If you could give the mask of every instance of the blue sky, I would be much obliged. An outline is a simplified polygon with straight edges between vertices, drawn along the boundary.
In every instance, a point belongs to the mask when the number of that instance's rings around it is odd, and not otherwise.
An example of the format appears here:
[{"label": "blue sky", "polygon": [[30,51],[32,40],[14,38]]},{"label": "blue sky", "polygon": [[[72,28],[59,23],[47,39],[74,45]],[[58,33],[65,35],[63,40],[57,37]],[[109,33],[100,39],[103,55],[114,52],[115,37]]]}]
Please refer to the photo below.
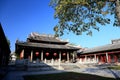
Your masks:
[{"label": "blue sky", "polygon": [[[18,39],[22,41],[25,41],[28,36],[31,32],[38,32],[44,34],[54,34],[53,27],[57,24],[57,20],[55,20],[53,16],[54,16],[54,10],[49,5],[49,1],[51,0],[0,0],[0,21],[3,27],[5,34],[10,41],[11,43],[11,51],[14,51],[15,49],[15,41]],[[120,38],[119,32],[120,34],[120,28],[113,27],[111,23],[110,25],[102,26],[101,27],[99,32],[94,30],[93,32],[93,36],[88,36],[84,34],[79,36],[76,36],[76,35],[72,33],[68,34],[66,34],[60,38],[64,39],[68,39],[70,43],[75,43],[73,44],[81,45],[83,47],[87,47],[89,48],[103,45],[110,44],[110,42],[112,39],[116,39]],[[111,17],[112,20],[112,16],[108,16]]]}]

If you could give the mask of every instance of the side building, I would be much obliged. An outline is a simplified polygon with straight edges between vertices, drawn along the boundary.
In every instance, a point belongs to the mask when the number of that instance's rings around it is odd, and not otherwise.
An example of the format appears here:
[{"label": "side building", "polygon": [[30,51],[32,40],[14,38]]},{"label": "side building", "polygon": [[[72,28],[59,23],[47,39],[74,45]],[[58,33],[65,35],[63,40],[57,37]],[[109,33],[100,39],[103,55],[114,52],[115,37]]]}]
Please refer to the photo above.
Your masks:
[{"label": "side building", "polygon": [[4,33],[3,28],[2,30],[2,25],[0,23],[0,69],[5,68],[3,67],[7,67],[9,61],[10,51],[11,53],[8,42]]},{"label": "side building", "polygon": [[31,62],[35,62],[36,61],[48,63],[52,61],[57,62],[58,62],[59,59],[63,62],[69,61],[68,62],[74,59],[73,57],[76,51],[80,49],[72,46],[66,45],[69,43],[66,41],[64,41],[51,35],[46,35],[35,33],[31,33],[28,37],[26,41],[27,42],[22,42],[17,40],[15,44],[16,48],[16,50],[15,48],[17,54],[19,55],[20,59],[27,59]]},{"label": "side building", "polygon": [[109,63],[120,63],[120,39],[114,39],[116,40],[112,40],[111,43],[111,44],[106,45],[92,48],[88,49],[90,48],[84,50],[80,52],[78,52],[78,57],[77,55],[79,63],[84,63],[82,64],[91,63],[96,63],[100,64]]}]

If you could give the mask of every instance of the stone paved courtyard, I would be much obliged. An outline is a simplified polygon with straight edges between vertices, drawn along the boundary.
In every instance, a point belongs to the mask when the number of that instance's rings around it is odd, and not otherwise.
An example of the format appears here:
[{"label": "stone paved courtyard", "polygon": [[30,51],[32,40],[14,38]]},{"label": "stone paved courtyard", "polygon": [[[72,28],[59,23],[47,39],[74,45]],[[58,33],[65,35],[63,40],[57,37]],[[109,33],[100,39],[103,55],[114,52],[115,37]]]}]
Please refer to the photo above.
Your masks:
[{"label": "stone paved courtyard", "polygon": [[79,69],[78,68],[74,69],[66,70],[56,70],[42,71],[17,71],[13,70],[13,69],[9,71],[5,78],[2,80],[24,80],[22,76],[25,75],[29,75],[44,74],[50,74],[55,73],[68,72],[72,72],[85,73],[97,75],[107,77],[120,78],[120,70],[111,70],[106,68],[96,67],[84,67],[86,68],[83,67]]}]

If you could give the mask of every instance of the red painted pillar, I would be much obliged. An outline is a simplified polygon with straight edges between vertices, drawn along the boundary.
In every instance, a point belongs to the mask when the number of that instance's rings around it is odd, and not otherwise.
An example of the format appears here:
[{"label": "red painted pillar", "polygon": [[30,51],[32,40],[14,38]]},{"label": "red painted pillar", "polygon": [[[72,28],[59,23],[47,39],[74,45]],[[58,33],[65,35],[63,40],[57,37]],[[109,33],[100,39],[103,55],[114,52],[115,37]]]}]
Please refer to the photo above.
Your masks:
[{"label": "red painted pillar", "polygon": [[118,60],[117,55],[114,55],[114,62],[117,62]]},{"label": "red painted pillar", "polygon": [[108,55],[108,60],[109,64],[111,61],[111,57],[112,56]]},{"label": "red painted pillar", "polygon": [[103,63],[104,62],[103,57],[101,54],[101,62]]},{"label": "red painted pillar", "polygon": [[106,57],[104,54],[104,63],[106,63],[107,62]]},{"label": "red painted pillar", "polygon": [[20,54],[20,59],[23,59],[24,57],[24,49],[23,49]]},{"label": "red painted pillar", "polygon": [[82,56],[82,61],[83,63],[84,59]]}]

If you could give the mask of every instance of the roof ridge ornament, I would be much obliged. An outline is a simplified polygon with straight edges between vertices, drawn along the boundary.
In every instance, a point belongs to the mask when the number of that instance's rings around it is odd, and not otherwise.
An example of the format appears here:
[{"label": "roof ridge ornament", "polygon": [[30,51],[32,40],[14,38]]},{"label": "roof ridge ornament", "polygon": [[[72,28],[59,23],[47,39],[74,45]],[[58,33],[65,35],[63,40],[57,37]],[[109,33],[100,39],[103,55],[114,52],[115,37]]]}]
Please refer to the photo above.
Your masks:
[{"label": "roof ridge ornament", "polygon": [[30,32],[32,33],[28,36],[33,37],[41,36],[48,37],[53,37],[54,39],[54,35],[50,34],[42,34],[35,32]]}]

